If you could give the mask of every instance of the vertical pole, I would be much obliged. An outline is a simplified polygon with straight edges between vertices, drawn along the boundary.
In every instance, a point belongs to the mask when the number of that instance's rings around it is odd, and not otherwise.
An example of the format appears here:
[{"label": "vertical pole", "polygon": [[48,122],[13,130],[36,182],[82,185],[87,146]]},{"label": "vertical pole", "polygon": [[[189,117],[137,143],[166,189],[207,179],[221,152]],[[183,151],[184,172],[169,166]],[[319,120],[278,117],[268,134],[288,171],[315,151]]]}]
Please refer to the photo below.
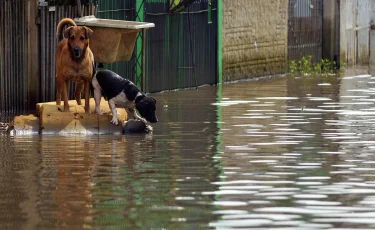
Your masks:
[{"label": "vertical pole", "polygon": [[217,70],[218,84],[222,84],[223,82],[223,68],[222,64],[223,64],[222,52],[223,42],[222,43],[223,36],[222,29],[223,23],[222,18],[223,20],[223,0],[217,0]]},{"label": "vertical pole", "polygon": [[35,103],[40,101],[40,90],[39,67],[40,56],[39,51],[39,46],[38,25],[36,24],[36,20],[38,16],[38,0],[25,0],[24,3],[25,5],[26,29],[27,45],[26,43],[27,55],[26,61],[27,69],[27,80],[26,88],[27,94],[27,103],[26,107],[35,109]]},{"label": "vertical pole", "polygon": [[[216,138],[216,152],[215,156],[219,156],[222,155],[223,151],[222,150],[222,132],[223,127],[222,126],[223,122],[222,107],[223,106],[217,105],[216,112],[216,123],[217,127]],[[223,95],[223,84],[219,83],[217,86],[216,102],[220,103],[222,101]],[[214,159],[217,160],[217,159],[218,158]]]},{"label": "vertical pole", "polygon": [[191,28],[190,11],[190,7],[188,7],[188,25],[190,40],[190,51],[192,66],[192,70],[193,78],[196,90],[197,88],[198,90],[197,86],[197,82],[195,70],[194,51],[193,53],[193,42]]},{"label": "vertical pole", "polygon": [[212,22],[212,1],[214,0],[208,0],[208,24],[211,24]]},{"label": "vertical pole", "polygon": [[77,10],[77,15],[80,17],[82,17],[82,7],[81,0],[76,0]]},{"label": "vertical pole", "polygon": [[346,30],[346,20],[345,16],[347,16],[346,13],[346,1],[344,0],[340,0],[340,20],[339,18],[340,24],[340,60],[343,62],[347,63],[347,51]]},{"label": "vertical pole", "polygon": [[[142,88],[144,82],[140,82],[144,80],[142,77],[142,68],[145,63],[142,63],[142,57],[143,51],[141,50],[145,47],[142,47],[143,43],[143,39],[144,34],[140,31],[137,38],[136,43],[136,64],[135,62],[136,68],[136,72],[135,81],[136,85],[142,89],[143,92],[146,89]],[[135,0],[136,2],[136,6],[135,8],[136,12],[136,16],[135,14],[136,21],[143,22],[144,20],[144,0]]]},{"label": "vertical pole", "polygon": [[369,61],[371,70],[374,70],[375,62],[375,57],[374,53],[375,49],[375,26],[374,22],[372,22],[370,28],[370,55],[369,53],[370,58]]},{"label": "vertical pole", "polygon": [[[223,16],[223,0],[217,0],[217,75],[218,79],[217,84],[218,82],[217,93],[217,99],[216,97],[217,102],[221,102],[222,98],[223,88],[223,84],[222,59],[222,36],[223,36],[222,32],[223,20],[222,22]],[[216,140],[217,140],[216,153],[216,154],[220,154],[222,150],[221,149],[222,145],[221,141],[222,121],[222,107],[218,106],[216,112],[217,110],[217,126],[218,130]]]},{"label": "vertical pole", "polygon": [[146,61],[146,29],[143,29],[142,32],[142,91],[146,92],[146,63],[145,65]]}]

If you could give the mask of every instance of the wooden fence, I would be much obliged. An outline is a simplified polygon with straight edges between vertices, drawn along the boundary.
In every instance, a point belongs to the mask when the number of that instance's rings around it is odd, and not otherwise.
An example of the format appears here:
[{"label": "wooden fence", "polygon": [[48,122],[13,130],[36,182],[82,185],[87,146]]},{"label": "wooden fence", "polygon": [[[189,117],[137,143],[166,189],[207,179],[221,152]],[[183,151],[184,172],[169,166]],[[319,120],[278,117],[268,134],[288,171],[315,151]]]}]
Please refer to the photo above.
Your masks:
[{"label": "wooden fence", "polygon": [[361,64],[361,65],[369,63],[370,42],[370,38],[371,4],[370,0],[341,0],[340,3],[341,12],[340,29],[340,56],[341,60],[345,62],[349,65]]}]

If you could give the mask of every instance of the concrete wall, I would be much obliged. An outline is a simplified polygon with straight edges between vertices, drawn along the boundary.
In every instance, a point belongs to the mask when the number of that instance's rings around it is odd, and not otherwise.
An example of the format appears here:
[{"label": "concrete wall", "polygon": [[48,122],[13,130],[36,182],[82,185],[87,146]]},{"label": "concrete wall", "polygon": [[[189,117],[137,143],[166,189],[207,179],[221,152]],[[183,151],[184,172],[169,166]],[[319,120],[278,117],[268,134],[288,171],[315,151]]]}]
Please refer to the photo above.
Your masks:
[{"label": "concrete wall", "polygon": [[223,0],[223,81],[229,81],[258,76],[273,74],[284,73],[287,66],[287,38],[288,4],[288,0]]}]

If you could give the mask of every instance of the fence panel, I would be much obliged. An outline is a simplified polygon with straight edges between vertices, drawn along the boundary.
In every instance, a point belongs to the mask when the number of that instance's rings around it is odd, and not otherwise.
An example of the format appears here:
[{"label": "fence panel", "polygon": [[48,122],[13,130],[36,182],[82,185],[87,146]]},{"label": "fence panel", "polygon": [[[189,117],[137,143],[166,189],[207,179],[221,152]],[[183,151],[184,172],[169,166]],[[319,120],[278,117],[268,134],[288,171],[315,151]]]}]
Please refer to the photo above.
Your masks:
[{"label": "fence panel", "polygon": [[370,0],[341,0],[341,10],[342,14],[341,19],[341,33],[340,44],[341,42],[340,52],[341,60],[345,62],[349,65],[362,64],[369,64],[369,52],[370,54],[369,42],[371,13],[371,9]]},{"label": "fence panel", "polygon": [[288,30],[288,60],[299,60],[301,57],[311,55],[313,62],[321,61],[322,55],[322,33],[323,25],[322,27],[323,17],[323,0],[289,0],[289,7]]},{"label": "fence panel", "polygon": [[[97,17],[102,18],[118,20],[122,20],[135,21],[135,0],[99,0],[98,3],[98,12]],[[134,52],[132,57],[129,61],[125,62],[126,61],[117,62],[110,64],[104,64],[105,68],[113,70],[121,76],[135,82],[135,55]]]},{"label": "fence panel", "polygon": [[[216,0],[204,0],[195,2],[182,12],[172,14],[168,13],[168,4],[169,0],[144,0],[143,3],[145,17],[144,21],[155,23],[155,27],[147,31],[146,41],[146,92],[153,92],[172,89],[191,87],[198,85],[217,83],[216,68],[217,39]],[[128,0],[124,1],[114,0],[99,1],[98,12],[98,17],[112,19],[135,20],[137,15],[136,4],[136,0]],[[135,82],[135,70],[136,64],[135,51],[132,58],[129,62],[121,62],[104,66],[117,72],[122,76],[127,78]]]},{"label": "fence panel", "polygon": [[0,114],[4,114],[6,112],[9,114],[20,113],[26,109],[27,93],[26,95],[27,83],[27,79],[26,48],[26,35],[25,8],[23,0],[0,0],[0,79]]},{"label": "fence panel", "polygon": [[[216,66],[217,44],[217,1],[204,0],[195,2],[182,12],[171,15],[167,13],[167,4],[168,0],[162,1],[148,0],[146,4],[145,21],[155,23],[155,28],[151,29],[147,32],[147,69],[146,67],[147,88],[150,92],[198,86],[205,84],[213,84],[217,83],[217,70]],[[209,5],[210,1],[212,5]]]},{"label": "fence panel", "polygon": [[357,39],[356,44],[357,48],[356,61],[357,64],[368,64],[369,62],[369,58],[370,32],[370,0],[360,0],[362,1],[357,1],[357,10],[356,14],[357,20],[357,27],[355,30],[357,34]]}]

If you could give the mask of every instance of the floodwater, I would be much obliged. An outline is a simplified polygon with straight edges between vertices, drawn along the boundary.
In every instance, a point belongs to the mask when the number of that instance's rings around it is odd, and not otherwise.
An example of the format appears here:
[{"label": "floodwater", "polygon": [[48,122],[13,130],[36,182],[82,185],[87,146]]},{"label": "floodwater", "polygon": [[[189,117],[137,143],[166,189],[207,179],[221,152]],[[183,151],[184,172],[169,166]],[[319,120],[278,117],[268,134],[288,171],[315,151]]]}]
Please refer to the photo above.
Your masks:
[{"label": "floodwater", "polygon": [[280,77],[226,84],[221,88],[213,86],[154,94],[158,104],[157,111],[159,122],[153,126],[153,134],[115,136],[111,135],[95,136],[45,136],[13,137],[0,132],[0,208],[0,229],[230,229],[234,228],[302,230],[317,229],[375,229],[375,74],[349,72],[341,77]]}]

